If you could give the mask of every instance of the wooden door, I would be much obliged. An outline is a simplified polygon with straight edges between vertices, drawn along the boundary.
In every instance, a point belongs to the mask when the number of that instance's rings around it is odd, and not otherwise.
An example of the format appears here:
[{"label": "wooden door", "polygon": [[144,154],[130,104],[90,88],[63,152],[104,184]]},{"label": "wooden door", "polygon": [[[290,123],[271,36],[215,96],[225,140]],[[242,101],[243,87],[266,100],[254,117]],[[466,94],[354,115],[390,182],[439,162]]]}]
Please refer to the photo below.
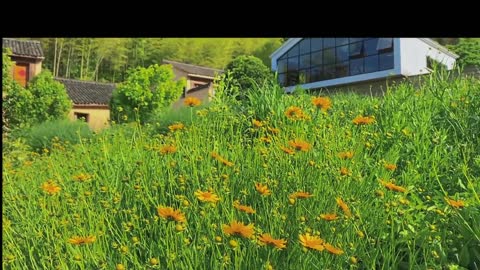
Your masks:
[{"label": "wooden door", "polygon": [[29,66],[28,64],[20,63],[16,63],[14,67],[14,79],[21,85],[25,87],[27,83],[29,75]]}]

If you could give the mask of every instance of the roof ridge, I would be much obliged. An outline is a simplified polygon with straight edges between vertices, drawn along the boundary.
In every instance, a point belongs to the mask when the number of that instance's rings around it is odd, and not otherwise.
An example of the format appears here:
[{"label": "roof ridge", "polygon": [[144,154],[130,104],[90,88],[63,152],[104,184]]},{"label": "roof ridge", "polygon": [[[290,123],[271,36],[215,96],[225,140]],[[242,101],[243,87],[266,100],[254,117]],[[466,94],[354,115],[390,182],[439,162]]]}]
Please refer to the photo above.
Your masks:
[{"label": "roof ridge", "polygon": [[170,60],[163,59],[163,62],[168,62],[166,63],[170,62],[186,65],[196,67],[204,68],[213,70],[222,71],[224,70],[220,69],[214,68],[203,66],[197,65],[186,63]]},{"label": "roof ridge", "polygon": [[9,40],[21,42],[27,42],[42,43],[38,40],[22,40],[14,38],[1,38],[4,40]]}]

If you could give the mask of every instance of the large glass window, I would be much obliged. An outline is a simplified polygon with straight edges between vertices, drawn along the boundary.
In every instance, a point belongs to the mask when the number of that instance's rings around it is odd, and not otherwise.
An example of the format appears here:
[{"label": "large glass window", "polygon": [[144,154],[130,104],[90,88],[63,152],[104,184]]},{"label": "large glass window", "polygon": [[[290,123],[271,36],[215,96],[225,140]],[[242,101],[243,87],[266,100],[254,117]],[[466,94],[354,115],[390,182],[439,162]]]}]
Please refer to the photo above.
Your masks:
[{"label": "large glass window", "polygon": [[289,86],[349,76],[392,69],[394,68],[394,51],[393,38],[304,38],[277,60],[279,83],[284,86]]}]

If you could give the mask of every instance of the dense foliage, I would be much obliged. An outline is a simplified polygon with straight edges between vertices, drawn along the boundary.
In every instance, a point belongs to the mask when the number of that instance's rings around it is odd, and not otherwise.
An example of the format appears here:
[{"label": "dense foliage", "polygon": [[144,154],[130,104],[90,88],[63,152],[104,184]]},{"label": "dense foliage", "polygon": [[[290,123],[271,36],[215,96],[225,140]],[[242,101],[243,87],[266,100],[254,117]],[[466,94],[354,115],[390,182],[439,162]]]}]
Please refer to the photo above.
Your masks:
[{"label": "dense foliage", "polygon": [[51,73],[47,70],[43,71],[38,75],[24,88],[14,81],[9,73],[12,64],[5,52],[3,55],[4,62],[2,66],[2,84],[4,116],[8,121],[9,127],[13,128],[27,126],[49,120],[65,118],[67,114],[71,109],[72,103],[63,84],[55,81]]},{"label": "dense foliage", "polygon": [[224,95],[228,90],[229,80],[219,81],[217,88],[218,95],[207,108],[190,108],[190,117],[173,119],[167,132],[155,133],[155,126],[132,123],[113,126],[92,138],[67,148],[61,143],[54,144],[48,153],[32,154],[22,162],[8,154],[3,154],[2,249],[3,269],[316,269],[320,268],[347,269],[477,269],[480,264],[480,181],[480,145],[478,113],[480,106],[480,81],[439,71],[428,76],[417,86],[406,82],[389,89],[382,98],[345,94],[314,97],[304,94],[280,95],[278,86],[266,84],[254,91],[262,100],[243,113],[236,111],[235,101]]},{"label": "dense foliage", "polygon": [[474,65],[480,67],[480,38],[460,38],[457,44],[448,46],[449,48],[459,55],[457,62],[458,64],[463,66],[470,65]]},{"label": "dense foliage", "polygon": [[118,85],[114,91],[111,102],[111,119],[118,122],[125,122],[139,120],[142,122],[146,121],[150,115],[159,109],[165,108],[169,106],[181,96],[185,83],[184,79],[174,81],[175,76],[171,65],[155,65],[144,68],[140,67],[130,70],[126,81]]},{"label": "dense foliage", "polygon": [[268,83],[274,80],[273,74],[270,70],[259,58],[252,56],[242,55],[237,57],[231,62],[226,67],[225,71],[232,80],[231,81],[232,86],[231,89],[238,89],[239,93],[234,94],[238,94],[240,99],[244,99],[247,95],[247,93],[262,86],[266,82]]}]

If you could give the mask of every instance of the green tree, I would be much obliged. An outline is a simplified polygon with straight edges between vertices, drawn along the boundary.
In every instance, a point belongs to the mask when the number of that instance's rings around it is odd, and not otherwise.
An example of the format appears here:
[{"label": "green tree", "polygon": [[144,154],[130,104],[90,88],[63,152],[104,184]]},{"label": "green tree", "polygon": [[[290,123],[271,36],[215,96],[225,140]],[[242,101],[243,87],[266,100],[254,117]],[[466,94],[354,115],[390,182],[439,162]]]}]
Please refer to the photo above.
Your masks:
[{"label": "green tree", "polygon": [[236,58],[228,64],[225,71],[229,73],[232,79],[233,85],[237,86],[239,90],[238,97],[240,99],[245,99],[247,91],[251,91],[257,87],[263,85],[263,83],[272,81],[274,79],[273,74],[270,70],[259,58],[252,56],[241,55]]},{"label": "green tree", "polygon": [[65,87],[62,83],[55,81],[51,72],[47,70],[44,70],[31,81],[28,86],[27,89],[31,94],[33,98],[33,103],[31,112],[33,120],[37,123],[43,122],[49,120],[60,119],[65,118],[72,107],[72,102],[67,93]]},{"label": "green tree", "polygon": [[3,64],[2,65],[2,91],[3,103],[2,116],[5,127],[10,128],[15,128],[28,126],[35,123],[39,123],[48,120],[59,119],[64,118],[72,106],[71,101],[66,92],[64,85],[54,80],[51,72],[45,70],[31,81],[26,88],[19,85],[16,81],[12,79],[11,73],[12,63],[6,51],[2,55]]},{"label": "green tree", "polygon": [[118,85],[112,96],[111,105],[111,119],[120,122],[132,121],[138,118],[142,123],[146,121],[150,115],[152,113],[159,109],[170,106],[173,102],[179,99],[185,85],[185,80],[174,81],[175,76],[171,65],[162,65],[160,66],[155,64],[146,68],[140,67],[129,71],[126,81]]},{"label": "green tree", "polygon": [[461,38],[457,44],[449,46],[447,47],[460,56],[457,61],[458,64],[462,66],[471,65],[480,66],[480,38]]}]

